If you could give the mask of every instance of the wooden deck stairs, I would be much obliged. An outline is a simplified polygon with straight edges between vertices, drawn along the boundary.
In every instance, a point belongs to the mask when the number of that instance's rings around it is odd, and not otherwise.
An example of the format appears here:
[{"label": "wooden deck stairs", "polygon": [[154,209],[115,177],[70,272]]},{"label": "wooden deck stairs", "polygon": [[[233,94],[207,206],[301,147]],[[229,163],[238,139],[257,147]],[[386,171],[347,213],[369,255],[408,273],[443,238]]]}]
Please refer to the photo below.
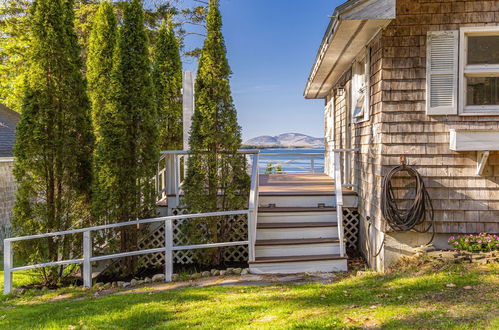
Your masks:
[{"label": "wooden deck stairs", "polygon": [[[333,180],[325,174],[308,174],[300,175],[278,174],[260,176],[259,196],[255,252],[255,261],[250,262],[250,272],[255,274],[276,273],[325,272],[347,271],[347,261],[346,256],[340,256],[340,245],[337,218],[336,200]],[[356,194],[351,190],[343,189],[343,201],[345,207],[356,207],[357,201]]]}]

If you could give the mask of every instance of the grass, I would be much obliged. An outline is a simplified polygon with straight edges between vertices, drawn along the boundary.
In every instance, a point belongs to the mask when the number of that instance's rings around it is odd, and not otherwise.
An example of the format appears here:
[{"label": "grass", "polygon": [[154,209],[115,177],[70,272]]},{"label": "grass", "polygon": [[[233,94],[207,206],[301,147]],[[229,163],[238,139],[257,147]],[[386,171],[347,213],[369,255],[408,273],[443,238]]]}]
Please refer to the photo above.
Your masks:
[{"label": "grass", "polygon": [[[144,328],[171,329],[194,327],[203,329],[214,328],[285,328],[296,329],[337,328],[379,328],[396,329],[427,328],[453,328],[460,329],[499,328],[498,310],[499,302],[499,281],[497,265],[461,265],[440,263],[436,264],[427,260],[421,259],[399,265],[397,270],[384,274],[375,273],[351,274],[344,275],[332,284],[245,286],[227,287],[223,286],[203,287],[159,291],[150,287],[145,287],[131,291],[98,292],[93,290],[85,291],[80,288],[68,288],[45,292],[30,289],[25,295],[5,297],[0,304],[0,328],[7,329],[25,328],[114,329],[140,329]],[[468,291],[465,286],[472,286]]]}]

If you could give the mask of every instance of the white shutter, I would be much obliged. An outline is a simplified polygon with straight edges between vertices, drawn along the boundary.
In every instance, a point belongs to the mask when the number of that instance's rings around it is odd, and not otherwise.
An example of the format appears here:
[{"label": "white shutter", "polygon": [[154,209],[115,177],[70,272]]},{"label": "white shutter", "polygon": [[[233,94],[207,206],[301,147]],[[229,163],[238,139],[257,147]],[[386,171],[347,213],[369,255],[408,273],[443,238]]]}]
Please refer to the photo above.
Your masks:
[{"label": "white shutter", "polygon": [[429,31],[427,37],[427,56],[426,79],[426,84],[427,90],[426,95],[427,115],[456,115],[458,107],[458,49],[459,35],[458,31]]}]

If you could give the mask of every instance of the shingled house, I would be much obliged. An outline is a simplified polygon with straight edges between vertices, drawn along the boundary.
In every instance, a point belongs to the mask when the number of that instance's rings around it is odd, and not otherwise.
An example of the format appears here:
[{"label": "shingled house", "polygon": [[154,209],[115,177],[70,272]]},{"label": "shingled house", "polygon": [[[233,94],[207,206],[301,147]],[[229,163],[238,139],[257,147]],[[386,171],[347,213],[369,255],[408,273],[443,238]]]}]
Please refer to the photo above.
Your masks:
[{"label": "shingled house", "polygon": [[[400,255],[412,253],[414,247],[426,243],[431,235],[415,233],[396,233],[390,230],[383,219],[380,209],[382,179],[390,169],[399,164],[400,155],[405,156],[409,165],[418,170],[423,177],[434,205],[436,237],[434,243],[437,247],[448,248],[447,239],[451,234],[484,232],[499,233],[499,1],[417,0],[350,0],[336,8],[320,47],[304,93],[305,97],[311,99],[324,99],[326,150],[333,148],[359,148],[358,152],[351,158],[344,158],[347,170],[343,175],[355,185],[359,200],[362,250],[373,267],[381,269]],[[406,180],[399,180],[399,197],[410,199]],[[331,154],[326,154],[327,171],[332,175]]]},{"label": "shingled house", "polygon": [[14,162],[13,155],[13,149],[15,142],[15,128],[19,120],[19,114],[0,104],[0,239],[8,229],[12,215],[12,210],[15,200],[16,184],[12,172]]}]

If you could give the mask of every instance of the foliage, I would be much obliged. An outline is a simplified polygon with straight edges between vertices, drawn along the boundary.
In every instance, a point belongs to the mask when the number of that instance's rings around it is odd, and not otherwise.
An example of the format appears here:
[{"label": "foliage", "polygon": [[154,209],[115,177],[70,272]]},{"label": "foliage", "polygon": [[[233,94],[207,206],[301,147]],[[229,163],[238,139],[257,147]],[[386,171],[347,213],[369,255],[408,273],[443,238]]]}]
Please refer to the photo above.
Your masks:
[{"label": "foliage", "polygon": [[[32,290],[23,295],[6,299],[1,303],[0,327],[5,329],[56,328],[74,328],[105,329],[109,328],[132,329],[152,328],[157,329],[184,329],[188,328],[219,329],[358,329],[369,328],[392,329],[498,329],[499,319],[497,313],[498,265],[458,265],[448,264],[442,267],[432,264],[424,264],[405,271],[398,271],[388,274],[370,272],[336,276],[331,283],[287,284],[276,283],[274,278],[268,285],[252,285],[248,283],[241,283],[236,286],[194,286],[177,290],[161,285],[149,285],[131,290],[115,292],[93,290],[83,291],[78,288],[66,288],[59,290],[44,292]],[[471,290],[464,290],[465,286],[471,286]],[[446,287],[451,282],[455,287]],[[187,287],[193,284],[183,283]]]},{"label": "foliage", "polygon": [[183,144],[182,79],[182,65],[180,57],[178,42],[176,38],[171,20],[166,24],[164,22],[159,31],[158,39],[156,44],[152,76],[156,102],[159,113],[159,133],[159,143],[161,150],[183,150]]},{"label": "foliage", "polygon": [[[189,143],[192,153],[189,158],[187,174],[184,188],[186,205],[191,212],[210,212],[220,210],[242,209],[246,207],[249,190],[249,177],[246,172],[246,159],[237,152],[241,145],[241,130],[237,122],[237,113],[233,103],[229,82],[230,70],[226,55],[226,49],[223,36],[221,32],[222,22],[217,0],[210,0],[207,18],[207,37],[204,43],[198,69],[195,88],[195,109]],[[210,219],[206,221],[208,229],[207,241],[217,242],[228,238],[227,234],[231,231],[230,224],[224,219],[220,219],[220,224],[217,224],[217,219]],[[217,264],[221,261],[219,251],[208,251],[206,262]]]},{"label": "foliage", "polygon": [[[72,1],[52,0],[37,0],[34,5],[30,21],[30,51],[25,83],[21,118],[17,128],[17,136],[15,150],[16,161],[14,171],[16,179],[19,184],[14,212],[13,228],[16,235],[25,235],[70,229],[76,225],[85,226],[89,223],[88,206],[90,198],[91,170],[91,160],[93,139],[85,81],[81,73],[82,65],[78,43],[73,28],[73,14]],[[19,249],[21,256],[32,262],[63,260],[81,251],[79,238],[70,236],[42,239],[28,242]],[[46,282],[53,284],[64,274],[64,268],[60,267],[44,272]]]},{"label": "foliage", "polygon": [[272,162],[268,162],[266,166],[265,173],[265,174],[269,175],[270,174],[281,174],[283,173],[283,169],[281,164],[276,164],[275,166]]},{"label": "foliage", "polygon": [[[124,7],[123,20],[113,58],[113,65],[108,88],[108,96],[103,97],[104,105],[98,112],[100,119],[95,151],[95,162],[94,209],[104,222],[122,222],[155,216],[155,194],[153,181],[159,155],[158,142],[158,115],[152,97],[153,91],[151,78],[147,36],[144,24],[144,16],[141,0],[133,0]],[[137,227],[127,227],[121,231],[121,252],[137,250],[138,238]],[[133,273],[137,265],[137,258],[128,258],[124,261],[122,270],[124,275]],[[106,55],[101,68],[107,73],[110,60]]]},{"label": "foliage", "polygon": [[0,102],[6,105],[14,111],[20,111],[23,92],[23,84],[25,77],[24,73],[27,69],[26,53],[28,45],[28,39],[29,25],[27,11],[30,0],[4,0],[0,2],[0,98]]},{"label": "foliage", "polygon": [[458,250],[473,252],[485,252],[499,250],[499,236],[485,233],[481,233],[477,235],[470,234],[468,235],[456,236],[458,237],[451,236],[448,241],[449,245]]}]

